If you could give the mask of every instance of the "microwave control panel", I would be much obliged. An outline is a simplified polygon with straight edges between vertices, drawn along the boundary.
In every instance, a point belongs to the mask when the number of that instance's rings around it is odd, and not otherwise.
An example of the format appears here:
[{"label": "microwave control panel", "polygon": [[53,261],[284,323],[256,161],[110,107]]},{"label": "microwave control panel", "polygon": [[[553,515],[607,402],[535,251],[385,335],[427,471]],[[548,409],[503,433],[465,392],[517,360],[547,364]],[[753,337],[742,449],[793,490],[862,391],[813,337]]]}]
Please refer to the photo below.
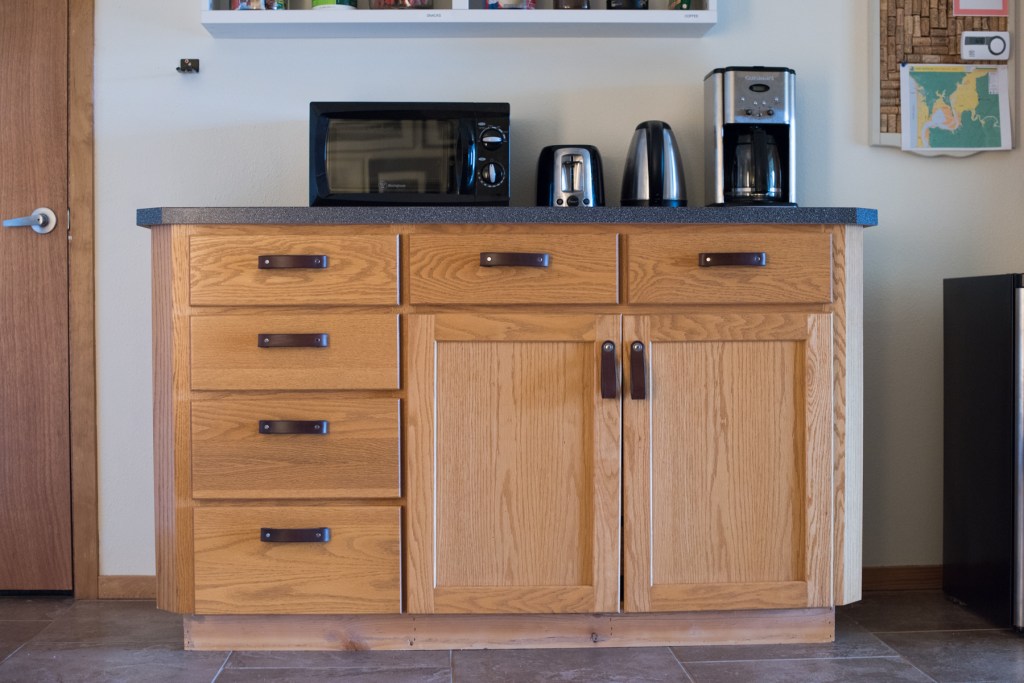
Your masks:
[{"label": "microwave control panel", "polygon": [[476,194],[483,197],[508,198],[509,194],[508,170],[510,157],[508,127],[507,122],[477,121],[477,139],[476,174],[477,185]]}]

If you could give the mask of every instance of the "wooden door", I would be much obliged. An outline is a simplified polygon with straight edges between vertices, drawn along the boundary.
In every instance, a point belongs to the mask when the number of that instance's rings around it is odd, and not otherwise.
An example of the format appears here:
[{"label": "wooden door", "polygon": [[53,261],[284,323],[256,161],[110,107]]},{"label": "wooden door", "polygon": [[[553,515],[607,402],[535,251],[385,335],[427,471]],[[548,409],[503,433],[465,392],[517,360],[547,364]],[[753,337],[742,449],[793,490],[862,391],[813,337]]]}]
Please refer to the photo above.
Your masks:
[{"label": "wooden door", "polygon": [[[646,389],[643,399],[624,398],[624,604],[626,611],[666,611],[817,607],[831,605],[832,391],[831,315],[827,314],[775,313],[725,313],[678,316],[626,317],[623,324],[623,345],[643,342]],[[630,373],[630,391],[637,378]]]},{"label": "wooden door", "polygon": [[602,341],[618,342],[619,316],[569,315],[565,316],[440,314],[408,316],[408,417],[407,422],[408,602],[411,613],[582,613],[619,611],[620,399],[601,397],[600,362]]},{"label": "wooden door", "polygon": [[68,290],[67,181],[68,175],[67,90],[68,0],[48,0],[44,2],[4,2],[0,36],[0,220],[30,215],[36,208],[49,207],[58,217],[57,229],[43,236],[26,227],[0,228],[0,389],[0,549],[0,590],[70,590],[72,586],[71,561],[68,330]]}]

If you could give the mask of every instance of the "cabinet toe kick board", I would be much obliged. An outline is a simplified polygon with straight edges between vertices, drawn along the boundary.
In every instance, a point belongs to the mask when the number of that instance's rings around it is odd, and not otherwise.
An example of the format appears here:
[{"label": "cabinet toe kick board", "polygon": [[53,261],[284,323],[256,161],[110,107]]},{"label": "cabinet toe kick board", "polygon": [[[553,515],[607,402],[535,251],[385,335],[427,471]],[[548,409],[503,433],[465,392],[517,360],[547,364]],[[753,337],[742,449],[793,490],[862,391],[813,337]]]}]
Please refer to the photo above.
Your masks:
[{"label": "cabinet toe kick board", "polygon": [[628,615],[618,614],[550,615],[421,615],[417,614],[325,617],[293,615],[266,616],[258,619],[242,616],[190,616],[184,618],[185,649],[215,651],[236,650],[434,650],[471,649],[654,647],[659,646],[784,644],[789,643],[826,643],[834,640],[835,614],[832,608],[792,610],[757,610],[671,614]]}]

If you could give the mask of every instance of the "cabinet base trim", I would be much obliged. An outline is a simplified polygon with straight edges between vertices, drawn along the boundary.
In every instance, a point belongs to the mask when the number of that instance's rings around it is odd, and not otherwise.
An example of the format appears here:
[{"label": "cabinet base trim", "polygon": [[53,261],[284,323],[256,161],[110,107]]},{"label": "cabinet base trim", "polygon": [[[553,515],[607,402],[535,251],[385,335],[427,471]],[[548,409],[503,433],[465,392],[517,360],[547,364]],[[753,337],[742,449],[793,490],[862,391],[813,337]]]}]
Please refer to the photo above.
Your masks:
[{"label": "cabinet base trim", "polygon": [[767,644],[833,642],[836,619],[832,608],[628,615],[531,615],[527,616],[431,615],[325,616],[278,615],[268,616],[184,616],[184,648],[188,650],[416,650],[614,647],[738,644]]}]

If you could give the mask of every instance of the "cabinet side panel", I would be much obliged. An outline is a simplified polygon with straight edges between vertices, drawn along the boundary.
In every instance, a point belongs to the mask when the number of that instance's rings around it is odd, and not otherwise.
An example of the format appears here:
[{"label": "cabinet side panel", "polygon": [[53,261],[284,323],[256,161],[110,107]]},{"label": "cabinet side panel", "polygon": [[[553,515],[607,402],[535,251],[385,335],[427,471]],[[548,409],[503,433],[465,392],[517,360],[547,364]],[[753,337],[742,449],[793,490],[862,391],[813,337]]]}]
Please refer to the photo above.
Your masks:
[{"label": "cabinet side panel", "polygon": [[835,436],[834,441],[834,599],[837,606],[861,600],[862,570],[863,461],[863,228],[856,226],[835,229],[833,236],[835,261],[833,272],[835,292],[833,326]]},{"label": "cabinet side panel", "polygon": [[154,472],[156,535],[157,608],[175,612],[192,612],[193,607],[192,529],[189,489],[188,330],[186,305],[188,292],[186,227],[159,226],[152,229],[153,284],[154,402]]}]

